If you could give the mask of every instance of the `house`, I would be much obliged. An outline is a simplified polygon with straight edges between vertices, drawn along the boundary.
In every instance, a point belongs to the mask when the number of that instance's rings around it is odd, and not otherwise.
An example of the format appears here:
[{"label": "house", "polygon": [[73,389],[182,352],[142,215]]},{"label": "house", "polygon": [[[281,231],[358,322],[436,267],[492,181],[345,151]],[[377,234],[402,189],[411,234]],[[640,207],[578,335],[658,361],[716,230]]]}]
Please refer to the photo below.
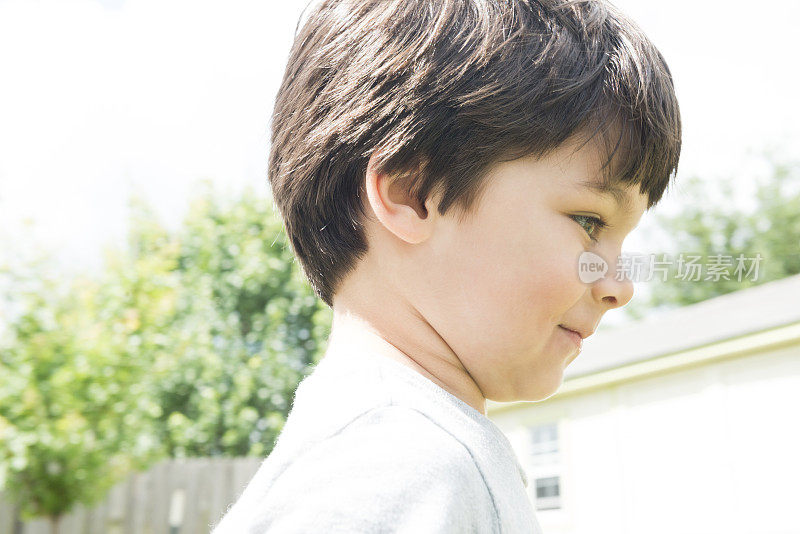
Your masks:
[{"label": "house", "polygon": [[560,392],[543,402],[487,403],[487,414],[510,439],[529,478],[528,489],[544,532],[548,534],[777,534],[800,533],[800,356],[800,276],[794,276],[673,310],[646,320],[596,334],[585,341],[582,353],[568,368]]}]

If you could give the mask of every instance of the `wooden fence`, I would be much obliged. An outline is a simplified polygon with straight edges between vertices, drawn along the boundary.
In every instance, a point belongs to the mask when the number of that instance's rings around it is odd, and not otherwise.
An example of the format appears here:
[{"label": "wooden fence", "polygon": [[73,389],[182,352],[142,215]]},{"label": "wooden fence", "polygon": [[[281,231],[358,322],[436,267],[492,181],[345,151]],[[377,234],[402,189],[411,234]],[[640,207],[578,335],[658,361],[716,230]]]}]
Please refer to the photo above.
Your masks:
[{"label": "wooden fence", "polygon": [[[192,458],[169,460],[159,463],[147,472],[133,474],[113,488],[104,501],[90,510],[79,506],[61,520],[58,534],[208,534],[211,526],[216,524],[230,505],[236,501],[262,462],[262,458]],[[51,534],[49,520],[42,519],[20,524],[15,521],[13,507],[0,492],[0,534]],[[170,529],[170,522],[178,527]]]}]

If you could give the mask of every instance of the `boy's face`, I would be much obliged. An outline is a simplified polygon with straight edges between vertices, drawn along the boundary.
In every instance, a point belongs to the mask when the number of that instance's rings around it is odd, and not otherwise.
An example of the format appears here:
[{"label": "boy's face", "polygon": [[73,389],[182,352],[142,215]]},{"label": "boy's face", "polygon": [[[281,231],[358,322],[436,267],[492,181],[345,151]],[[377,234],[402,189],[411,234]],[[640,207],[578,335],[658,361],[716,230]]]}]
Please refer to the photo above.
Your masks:
[{"label": "boy's face", "polygon": [[[438,216],[428,239],[414,246],[404,267],[407,295],[418,311],[452,349],[486,398],[498,401],[541,400],[553,394],[562,382],[564,369],[579,354],[579,346],[560,325],[566,325],[587,335],[596,329],[605,311],[625,305],[633,296],[632,282],[616,280],[615,264],[625,237],[634,229],[647,207],[647,197],[638,192],[638,186],[621,189],[630,206],[618,206],[612,195],[604,197],[579,184],[584,181],[599,182],[602,160],[591,142],[572,155],[574,145],[564,145],[543,159],[528,157],[496,165],[489,173],[486,189],[467,220],[460,223],[454,215]],[[586,250],[601,256],[609,266],[606,277],[587,285],[578,276],[579,257]],[[600,218],[609,225],[602,229],[581,215]]]}]

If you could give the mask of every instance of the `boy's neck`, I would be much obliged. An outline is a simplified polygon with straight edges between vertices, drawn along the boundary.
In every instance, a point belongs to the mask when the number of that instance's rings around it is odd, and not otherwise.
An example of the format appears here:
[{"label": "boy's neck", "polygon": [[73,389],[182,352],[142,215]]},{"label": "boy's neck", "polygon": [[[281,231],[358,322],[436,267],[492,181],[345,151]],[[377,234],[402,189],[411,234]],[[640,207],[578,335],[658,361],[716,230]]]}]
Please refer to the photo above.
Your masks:
[{"label": "boy's neck", "polygon": [[[411,314],[404,318],[401,313],[386,313],[390,310],[384,309],[380,315],[385,324],[377,324],[373,319],[371,322],[338,299],[333,308],[334,315],[332,329],[328,342],[326,353],[333,350],[351,351],[356,350],[373,354],[377,357],[388,357],[414,370],[485,415],[485,398],[477,384],[473,380],[456,355],[433,328],[424,320]],[[387,308],[393,305],[387,304]]]}]

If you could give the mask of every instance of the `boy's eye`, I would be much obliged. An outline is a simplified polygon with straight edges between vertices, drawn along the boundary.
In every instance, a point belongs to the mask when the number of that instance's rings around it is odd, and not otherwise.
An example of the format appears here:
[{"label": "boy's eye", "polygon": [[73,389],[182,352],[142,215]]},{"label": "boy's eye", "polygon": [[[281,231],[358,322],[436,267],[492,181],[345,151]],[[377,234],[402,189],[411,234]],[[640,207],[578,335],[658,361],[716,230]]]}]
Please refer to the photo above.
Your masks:
[{"label": "boy's eye", "polygon": [[606,227],[608,223],[597,217],[585,215],[571,215],[570,217],[586,229],[586,231],[592,241],[597,242],[597,238],[596,234]]}]

